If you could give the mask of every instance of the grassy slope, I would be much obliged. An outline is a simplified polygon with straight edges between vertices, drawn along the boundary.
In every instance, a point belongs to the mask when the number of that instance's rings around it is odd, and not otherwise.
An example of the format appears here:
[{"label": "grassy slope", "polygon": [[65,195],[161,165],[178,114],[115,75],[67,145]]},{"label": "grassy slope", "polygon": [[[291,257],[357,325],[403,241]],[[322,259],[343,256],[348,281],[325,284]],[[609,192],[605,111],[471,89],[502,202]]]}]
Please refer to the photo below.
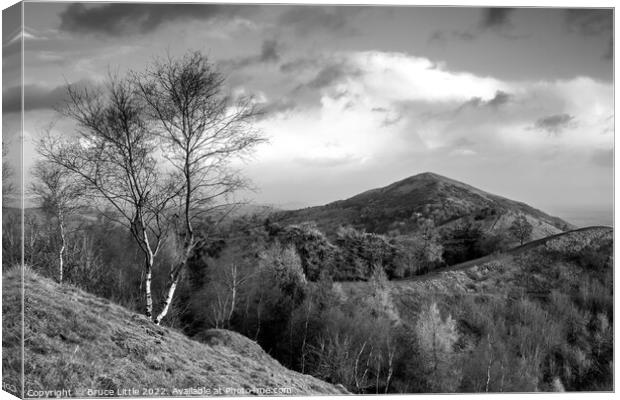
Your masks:
[{"label": "grassy slope", "polygon": [[[93,296],[71,286],[63,286],[26,270],[25,277],[25,389],[87,388],[112,389],[127,387],[180,389],[194,387],[247,389],[255,387],[262,388],[284,387],[292,388],[292,394],[330,394],[343,393],[340,389],[317,379],[288,370],[266,354],[258,345],[243,336],[227,331],[210,331],[203,336],[204,343],[192,340],[174,330],[155,326],[146,319],[106,300]],[[19,368],[21,353],[20,339],[20,271],[16,269],[3,274],[3,323],[4,329],[3,353],[4,381],[20,382]]]}]

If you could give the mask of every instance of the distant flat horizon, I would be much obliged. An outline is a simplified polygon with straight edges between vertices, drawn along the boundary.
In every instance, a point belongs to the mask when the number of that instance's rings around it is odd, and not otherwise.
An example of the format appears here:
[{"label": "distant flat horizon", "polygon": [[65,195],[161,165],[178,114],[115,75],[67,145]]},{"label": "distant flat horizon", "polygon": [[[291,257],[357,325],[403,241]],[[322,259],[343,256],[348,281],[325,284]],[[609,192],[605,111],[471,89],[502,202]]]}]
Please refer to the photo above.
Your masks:
[{"label": "distant flat horizon", "polygon": [[592,207],[586,206],[582,207],[574,206],[569,207],[560,207],[550,210],[549,213],[562,219],[578,227],[594,226],[599,225],[614,226],[614,211],[613,206],[605,207],[606,206]]},{"label": "distant flat horizon", "polygon": [[[583,227],[603,225],[608,226],[614,226],[614,207],[611,205],[586,205],[580,206],[576,205],[564,206],[535,207],[548,214],[559,218],[579,228]],[[312,207],[322,206],[326,204],[311,205],[298,202],[287,202],[280,204],[257,203],[250,203],[257,206],[267,206],[282,210],[295,210]],[[7,208],[9,209],[20,208],[13,205],[7,206],[3,204],[3,209]],[[34,205],[26,205],[25,209],[33,209],[38,208]]]}]

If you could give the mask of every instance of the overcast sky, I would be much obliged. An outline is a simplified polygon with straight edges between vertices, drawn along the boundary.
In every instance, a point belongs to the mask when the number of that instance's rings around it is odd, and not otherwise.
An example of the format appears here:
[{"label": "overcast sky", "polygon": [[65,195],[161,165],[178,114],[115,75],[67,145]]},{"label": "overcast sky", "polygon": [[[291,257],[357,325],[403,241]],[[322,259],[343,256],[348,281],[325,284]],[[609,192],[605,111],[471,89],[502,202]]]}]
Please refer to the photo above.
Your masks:
[{"label": "overcast sky", "polygon": [[[519,9],[495,8],[268,6],[25,3],[25,140],[30,140],[57,116],[51,107],[62,97],[65,82],[104,80],[109,67],[115,70],[143,69],[153,56],[180,55],[191,49],[205,51],[227,76],[230,92],[252,94],[270,111],[257,124],[271,143],[262,146],[243,168],[260,191],[251,195],[257,202],[300,206],[324,204],[425,171],[432,171],[549,211],[571,206],[613,206],[613,34],[611,10],[540,8]],[[3,32],[3,68],[18,65],[19,33]],[[19,90],[3,86],[4,113],[19,111]],[[58,121],[55,128],[69,133],[73,129],[68,121]],[[5,118],[4,133],[12,131],[10,119]],[[26,158],[33,154],[26,143]]]}]

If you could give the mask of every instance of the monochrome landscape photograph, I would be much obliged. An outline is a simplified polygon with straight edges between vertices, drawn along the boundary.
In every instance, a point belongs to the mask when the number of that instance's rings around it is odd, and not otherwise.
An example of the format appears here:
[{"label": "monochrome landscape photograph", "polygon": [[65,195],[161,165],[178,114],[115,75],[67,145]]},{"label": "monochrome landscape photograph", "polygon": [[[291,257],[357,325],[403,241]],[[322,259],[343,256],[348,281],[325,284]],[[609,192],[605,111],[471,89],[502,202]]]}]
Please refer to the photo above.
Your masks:
[{"label": "monochrome landscape photograph", "polygon": [[20,398],[279,396],[475,393],[614,392],[614,8],[604,8],[298,4],[63,2],[25,1],[3,9],[2,194],[2,389]]}]

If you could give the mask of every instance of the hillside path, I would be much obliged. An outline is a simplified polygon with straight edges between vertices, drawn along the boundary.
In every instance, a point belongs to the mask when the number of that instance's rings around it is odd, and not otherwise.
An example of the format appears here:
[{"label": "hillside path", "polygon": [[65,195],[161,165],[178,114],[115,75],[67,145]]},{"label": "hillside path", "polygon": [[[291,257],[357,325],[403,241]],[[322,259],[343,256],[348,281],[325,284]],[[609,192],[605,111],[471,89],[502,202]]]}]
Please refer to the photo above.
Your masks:
[{"label": "hillside path", "polygon": [[497,254],[492,254],[479,258],[439,269],[433,271],[426,274],[404,279],[396,280],[397,281],[424,281],[436,278],[444,272],[463,270],[474,266],[483,264],[494,260],[506,255],[516,255],[540,245],[544,245],[549,241],[567,235],[578,232],[582,232],[605,229],[613,231],[613,227],[600,225],[602,226],[592,226],[580,228],[548,236],[547,237],[532,241]]}]

